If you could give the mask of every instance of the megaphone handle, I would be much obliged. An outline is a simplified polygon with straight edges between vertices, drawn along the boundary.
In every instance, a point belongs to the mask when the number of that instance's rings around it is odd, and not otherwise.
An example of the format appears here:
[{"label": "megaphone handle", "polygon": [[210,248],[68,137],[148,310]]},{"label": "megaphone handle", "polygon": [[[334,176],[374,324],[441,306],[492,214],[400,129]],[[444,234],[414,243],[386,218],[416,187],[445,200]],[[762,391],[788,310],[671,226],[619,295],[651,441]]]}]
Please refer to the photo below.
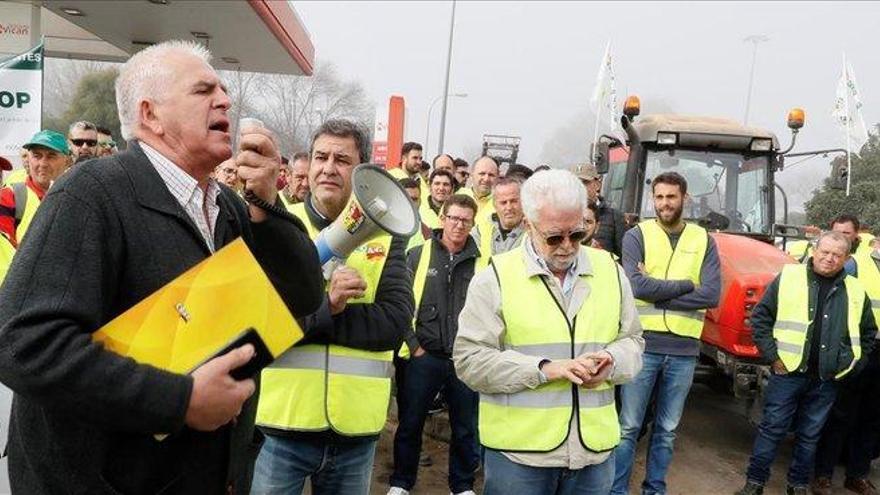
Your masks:
[{"label": "megaphone handle", "polygon": [[324,277],[325,281],[329,281],[333,273],[340,266],[344,264],[340,258],[333,256],[331,259],[322,265],[322,270]]}]

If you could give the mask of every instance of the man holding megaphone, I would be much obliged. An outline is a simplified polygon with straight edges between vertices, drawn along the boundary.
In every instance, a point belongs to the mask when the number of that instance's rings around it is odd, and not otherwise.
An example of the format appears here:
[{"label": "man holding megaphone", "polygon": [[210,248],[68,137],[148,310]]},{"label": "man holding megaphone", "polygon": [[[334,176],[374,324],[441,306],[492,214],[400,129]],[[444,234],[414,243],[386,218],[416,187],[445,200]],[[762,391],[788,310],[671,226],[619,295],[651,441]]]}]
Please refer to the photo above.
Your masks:
[{"label": "man holding megaphone", "polygon": [[256,422],[268,436],[256,462],[253,491],[261,494],[301,493],[306,477],[311,477],[312,493],[368,494],[376,442],[385,422],[390,397],[393,351],[400,346],[404,329],[408,327],[414,310],[412,290],[405,262],[405,241],[418,225],[418,217],[405,192],[390,175],[371,165],[361,165],[369,156],[369,137],[358,125],[341,119],[325,122],[311,139],[309,181],[311,192],[304,202],[291,206],[291,212],[302,220],[317,246],[323,263],[330,255],[345,262],[325,274],[328,278],[325,300],[318,311],[304,320],[305,338],[262,373],[261,395]]}]

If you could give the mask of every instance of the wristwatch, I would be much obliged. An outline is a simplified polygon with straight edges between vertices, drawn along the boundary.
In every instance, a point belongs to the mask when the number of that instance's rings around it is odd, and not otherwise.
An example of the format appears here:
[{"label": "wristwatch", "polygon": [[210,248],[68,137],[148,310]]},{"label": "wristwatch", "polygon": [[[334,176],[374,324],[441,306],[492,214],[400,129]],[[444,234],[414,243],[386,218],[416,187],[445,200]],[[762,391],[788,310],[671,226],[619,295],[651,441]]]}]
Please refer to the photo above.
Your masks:
[{"label": "wristwatch", "polygon": [[543,384],[548,382],[549,380],[546,374],[542,371],[542,367],[546,364],[551,362],[551,360],[547,359],[542,359],[538,364],[539,378],[540,384]]}]

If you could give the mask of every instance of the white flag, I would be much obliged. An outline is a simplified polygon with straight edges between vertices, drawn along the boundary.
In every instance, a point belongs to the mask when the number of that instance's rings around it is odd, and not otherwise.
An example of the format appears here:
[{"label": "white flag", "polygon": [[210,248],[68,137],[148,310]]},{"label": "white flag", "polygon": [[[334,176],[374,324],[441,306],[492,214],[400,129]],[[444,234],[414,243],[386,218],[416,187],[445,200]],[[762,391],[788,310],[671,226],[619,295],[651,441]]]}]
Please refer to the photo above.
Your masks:
[{"label": "white flag", "polygon": [[835,105],[832,114],[844,133],[844,141],[846,142],[847,134],[852,151],[858,153],[868,140],[868,133],[861,112],[862,104],[853,70],[851,64],[845,62],[838,84],[837,88]]},{"label": "white flag", "polygon": [[596,132],[598,135],[598,118],[600,114],[606,115],[609,120],[609,128],[612,133],[616,133],[619,126],[618,120],[620,116],[620,109],[617,108],[617,95],[616,90],[615,77],[612,65],[612,59],[611,42],[609,41],[606,46],[605,53],[600,66],[592,96],[590,100],[590,107],[592,111],[597,117],[597,128]]}]

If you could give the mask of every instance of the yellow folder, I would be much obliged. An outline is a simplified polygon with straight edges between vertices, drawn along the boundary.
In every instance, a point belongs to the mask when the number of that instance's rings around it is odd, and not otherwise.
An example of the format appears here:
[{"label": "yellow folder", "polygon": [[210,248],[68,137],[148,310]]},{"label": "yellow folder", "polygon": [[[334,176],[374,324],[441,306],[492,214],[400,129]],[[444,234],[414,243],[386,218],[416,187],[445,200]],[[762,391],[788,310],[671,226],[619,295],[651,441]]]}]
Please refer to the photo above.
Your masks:
[{"label": "yellow folder", "polygon": [[206,361],[244,342],[252,342],[258,351],[249,366],[248,375],[252,374],[289,348],[304,336],[301,329],[242,239],[238,239],[218,251],[108,323],[93,334],[93,340],[103,343],[107,349],[140,362],[180,374],[188,373]]}]

